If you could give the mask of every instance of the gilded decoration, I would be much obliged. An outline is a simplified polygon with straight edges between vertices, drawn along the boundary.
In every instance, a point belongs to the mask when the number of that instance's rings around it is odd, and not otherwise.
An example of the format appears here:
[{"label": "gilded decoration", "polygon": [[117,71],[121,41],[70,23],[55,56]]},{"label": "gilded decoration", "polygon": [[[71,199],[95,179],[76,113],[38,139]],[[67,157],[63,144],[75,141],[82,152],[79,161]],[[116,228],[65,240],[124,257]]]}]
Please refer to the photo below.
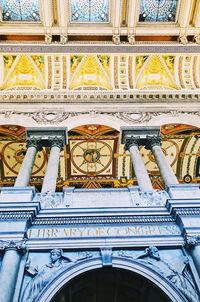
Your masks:
[{"label": "gilded decoration", "polygon": [[33,56],[25,55],[20,55],[16,56],[8,55],[3,56],[4,62],[4,72],[3,83],[2,88],[6,90],[9,89],[19,89],[20,87],[23,89],[27,87],[31,87],[35,89],[44,89],[45,87],[44,79],[45,77],[44,61],[44,57],[39,55],[31,55]]},{"label": "gilded decoration", "polygon": [[157,55],[155,55],[148,58],[147,56],[140,57],[136,59],[136,69],[138,73],[137,76],[136,82],[136,87],[139,89],[155,89],[153,88],[162,89],[177,89],[177,86],[175,82],[174,73],[174,57],[172,56],[166,56],[162,57]]},{"label": "gilded decoration", "polygon": [[[129,152],[124,150],[124,145],[119,144],[119,132],[107,126],[92,124],[78,127],[69,131],[69,141],[64,150],[60,153],[59,175],[57,185],[58,190],[65,186],[74,186],[78,188],[125,187],[137,184],[132,166]],[[200,142],[198,138],[199,134],[199,129],[188,125],[174,124],[163,125],[161,130],[162,138],[162,149],[180,183],[198,183],[200,175]],[[11,185],[14,181],[18,173],[26,153],[25,128],[14,125],[2,125],[0,128],[0,154],[2,162],[1,169],[1,183],[5,185]],[[143,146],[140,146],[140,152],[152,181],[153,187],[162,191],[164,187],[156,162],[152,153]],[[43,150],[37,153],[35,162],[33,168],[31,183],[40,187],[45,173],[47,163],[48,149],[43,148]],[[130,116],[124,116],[125,120]]]},{"label": "gilded decoration", "polygon": [[[30,95],[29,90],[41,90],[47,93],[59,91],[65,93],[66,90],[65,99],[71,91],[76,91],[80,90],[89,92],[94,91],[94,95],[99,93],[99,89],[101,93],[109,92],[114,95],[115,92],[126,91],[128,92],[133,91],[177,91],[181,92],[182,89],[187,89],[198,92],[200,85],[200,55],[183,54],[179,55],[171,54],[145,54],[141,55],[127,54],[122,54],[118,55],[112,54],[54,54],[50,55],[32,54],[22,54],[18,55],[9,53],[0,55],[0,64],[1,68],[0,79],[0,94],[4,97],[6,90],[12,89],[14,98],[15,91],[23,91],[24,94],[29,95],[29,100],[35,97]],[[74,98],[75,94],[71,97]]]},{"label": "gilded decoration", "polygon": [[93,89],[97,88],[101,89],[112,90],[112,87],[110,81],[109,73],[110,58],[107,56],[100,56],[86,55],[88,56],[80,57],[82,56],[77,56],[71,57],[71,74],[72,76],[70,86],[70,90],[79,89],[88,87],[88,89],[93,88]]}]

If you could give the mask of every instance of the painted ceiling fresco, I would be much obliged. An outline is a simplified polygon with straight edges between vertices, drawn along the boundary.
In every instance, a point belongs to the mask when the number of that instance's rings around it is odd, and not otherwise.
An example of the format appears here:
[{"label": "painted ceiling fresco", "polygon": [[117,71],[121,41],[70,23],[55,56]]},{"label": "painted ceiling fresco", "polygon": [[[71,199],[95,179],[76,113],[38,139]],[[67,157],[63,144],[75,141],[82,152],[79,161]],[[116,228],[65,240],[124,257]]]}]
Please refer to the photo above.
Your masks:
[{"label": "painted ceiling fresco", "polygon": [[[61,190],[63,186],[74,186],[78,188],[126,187],[128,185],[136,185],[137,183],[131,163],[129,151],[124,151],[123,145],[119,145],[119,132],[109,127],[101,125],[86,125],[72,129],[69,133],[69,141],[65,149],[61,154],[60,159],[59,176],[57,184],[57,190]],[[188,125],[171,124],[162,126],[161,130],[162,136],[162,147],[165,154],[180,182],[181,183],[200,183],[200,130]],[[0,128],[0,181],[1,185],[6,186],[13,185],[15,179],[18,173],[26,151],[25,134],[25,129],[19,126],[12,125],[2,126]],[[50,149],[44,149],[37,154],[35,163],[33,169],[31,184],[36,186],[39,191],[40,189],[45,172]],[[164,185],[154,158],[151,152],[141,147],[140,152],[152,181],[154,187],[158,189],[163,189]]]},{"label": "painted ceiling fresco", "polygon": [[190,89],[192,90],[200,88],[200,55],[175,55],[171,54],[167,55],[158,55],[154,54],[138,55],[92,54],[45,55],[11,54],[0,54],[0,91],[19,90],[25,91],[28,90],[65,91],[82,90],[103,90],[107,91],[132,90],[175,90]]}]

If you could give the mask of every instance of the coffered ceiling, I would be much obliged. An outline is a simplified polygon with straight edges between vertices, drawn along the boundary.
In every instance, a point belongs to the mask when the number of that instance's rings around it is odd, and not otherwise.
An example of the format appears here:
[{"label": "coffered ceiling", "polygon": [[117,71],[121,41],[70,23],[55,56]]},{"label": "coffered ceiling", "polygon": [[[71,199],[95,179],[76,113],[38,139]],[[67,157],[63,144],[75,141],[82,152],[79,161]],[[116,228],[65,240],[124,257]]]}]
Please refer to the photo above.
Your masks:
[{"label": "coffered ceiling", "polygon": [[200,4],[198,0],[133,0],[39,0],[1,0],[0,4],[1,10],[1,24],[0,29],[1,39],[5,41],[12,41],[16,40],[27,41],[39,41],[49,43],[53,42],[65,44],[68,41],[109,41],[113,40],[117,45],[121,41],[127,41],[133,45],[136,41],[174,41],[178,39],[183,43],[187,43],[187,41],[193,41],[199,43],[200,11]]}]

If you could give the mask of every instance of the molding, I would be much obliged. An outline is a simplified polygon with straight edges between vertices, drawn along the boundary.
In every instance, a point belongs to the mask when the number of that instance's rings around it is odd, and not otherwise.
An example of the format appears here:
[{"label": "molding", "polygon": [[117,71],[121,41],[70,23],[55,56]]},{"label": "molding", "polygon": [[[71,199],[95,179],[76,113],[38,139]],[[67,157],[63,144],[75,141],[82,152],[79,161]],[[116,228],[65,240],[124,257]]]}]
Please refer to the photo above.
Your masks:
[{"label": "molding", "polygon": [[196,207],[198,208],[174,208],[173,211],[176,215],[185,216],[200,216],[200,207]]},{"label": "molding", "polygon": [[129,216],[124,216],[111,216],[83,217],[57,217],[37,218],[35,219],[32,224],[35,225],[89,225],[97,225],[95,224],[102,225],[118,224],[143,223],[151,224],[154,223],[161,223],[165,222],[166,223],[175,222],[174,218],[170,216],[133,216],[135,215]]},{"label": "molding", "polygon": [[198,54],[200,51],[200,45],[192,43],[188,43],[187,45],[181,45],[177,43],[170,44],[166,43],[152,44],[150,45],[147,43],[131,45],[128,43],[122,43],[119,45],[115,45],[111,43],[102,43],[98,44],[93,42],[85,44],[80,42],[78,43],[69,43],[66,45],[61,45],[57,43],[49,45],[28,44],[8,44],[4,43],[0,44],[0,52],[26,53],[26,52],[33,53],[65,53],[63,54],[70,53],[129,53],[133,54],[144,53],[196,53]]},{"label": "molding", "polygon": [[10,211],[2,212],[1,210],[0,215],[0,221],[15,220],[27,220],[31,218],[33,218],[34,212],[32,211],[16,211],[12,212],[14,211]]},{"label": "molding", "polygon": [[182,90],[176,90],[164,92],[165,91],[141,91],[137,90],[111,91],[60,91],[57,92],[53,91],[48,91],[32,90],[26,91],[18,90],[0,91],[0,96],[1,100],[5,103],[44,103],[51,103],[56,101],[56,103],[107,103],[108,101],[111,103],[118,102],[129,103],[131,104],[136,102],[149,103],[155,102],[159,103],[168,102],[166,103],[183,102],[200,102],[200,90],[189,91],[184,89]]},{"label": "molding", "polygon": [[41,108],[37,111],[27,111],[27,108],[19,110],[0,110],[0,116],[8,120],[13,117],[25,117],[33,119],[37,124],[56,125],[75,117],[83,117],[88,115],[92,118],[99,116],[108,116],[113,117],[119,119],[128,124],[136,124],[145,123],[151,121],[153,118],[165,115],[165,116],[176,117],[182,114],[193,117],[200,118],[200,111],[193,111],[193,109],[177,110],[178,109],[173,110],[155,109],[150,110],[145,108],[143,111],[133,110],[128,111],[124,110],[113,111],[113,109],[102,110],[100,109],[94,109],[82,111],[72,111],[70,112],[63,110],[58,109],[48,110]]}]

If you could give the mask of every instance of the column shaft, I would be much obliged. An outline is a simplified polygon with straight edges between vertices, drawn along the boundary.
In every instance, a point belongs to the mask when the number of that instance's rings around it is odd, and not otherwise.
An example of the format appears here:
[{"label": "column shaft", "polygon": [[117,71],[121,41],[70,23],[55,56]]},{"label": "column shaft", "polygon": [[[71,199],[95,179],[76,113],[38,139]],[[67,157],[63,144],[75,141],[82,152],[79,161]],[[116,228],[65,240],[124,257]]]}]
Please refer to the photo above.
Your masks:
[{"label": "column shaft", "polygon": [[152,191],[153,189],[150,179],[139,151],[138,146],[134,145],[132,145],[129,150],[131,155],[133,167],[135,172],[138,184],[140,188],[140,190],[145,192],[148,191]]},{"label": "column shaft", "polygon": [[37,152],[37,148],[35,146],[32,146],[28,147],[28,148],[25,156],[21,167],[18,175],[14,186],[16,187],[23,186],[27,186],[29,183],[35,158]]},{"label": "column shaft", "polygon": [[14,294],[17,278],[20,262],[21,257],[18,251],[14,249],[10,249],[6,250],[4,255],[0,272],[0,285],[1,283],[0,290],[0,296],[3,302],[12,302]]},{"label": "column shaft", "polygon": [[164,181],[165,185],[179,184],[179,183],[173,171],[164,154],[160,146],[158,145],[153,145],[151,149],[152,149],[152,153],[153,153],[160,171],[160,173]]},{"label": "column shaft", "polygon": [[60,154],[60,150],[61,150],[59,146],[53,145],[51,149],[47,167],[43,183],[41,192],[44,193],[51,192],[55,192],[56,188],[56,183],[58,174],[59,162]]}]

